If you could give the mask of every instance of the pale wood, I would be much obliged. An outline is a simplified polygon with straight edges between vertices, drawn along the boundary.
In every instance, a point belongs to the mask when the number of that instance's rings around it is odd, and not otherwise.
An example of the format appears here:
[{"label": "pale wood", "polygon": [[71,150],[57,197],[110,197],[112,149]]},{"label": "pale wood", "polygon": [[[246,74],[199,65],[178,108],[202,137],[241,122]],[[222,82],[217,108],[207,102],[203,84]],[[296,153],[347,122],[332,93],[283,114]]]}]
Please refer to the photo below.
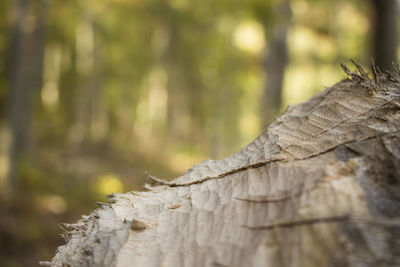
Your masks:
[{"label": "pale wood", "polygon": [[239,152],[223,160],[202,162],[171,183],[150,176],[153,184],[147,185],[148,191],[111,195],[109,201],[91,214],[82,218],[77,224],[68,225],[67,243],[59,248],[50,265],[57,266],[263,266],[400,266],[400,93],[399,70],[392,74],[383,74],[373,68],[374,78],[369,78],[359,66],[356,73],[344,68],[348,77],[303,104],[291,106],[254,141]]}]

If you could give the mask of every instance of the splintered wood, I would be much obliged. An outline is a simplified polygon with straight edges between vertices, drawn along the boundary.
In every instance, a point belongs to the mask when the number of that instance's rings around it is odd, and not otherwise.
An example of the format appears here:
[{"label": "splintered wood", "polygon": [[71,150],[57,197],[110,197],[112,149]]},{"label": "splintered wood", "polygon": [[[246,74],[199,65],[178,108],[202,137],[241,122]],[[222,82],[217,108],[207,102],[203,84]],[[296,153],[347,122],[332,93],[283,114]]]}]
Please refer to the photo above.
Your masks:
[{"label": "splintered wood", "polygon": [[145,192],[133,192],[110,195],[110,201],[75,224],[66,226],[66,244],[58,248],[57,253],[51,262],[41,264],[56,266],[271,266],[400,266],[400,77],[398,68],[392,73],[382,73],[373,66],[373,78],[369,78],[368,73],[356,64],[356,72],[351,72],[347,67],[343,66],[348,77],[303,104],[291,106],[254,141],[239,152],[223,160],[202,162],[171,182],[149,175],[150,184]]}]

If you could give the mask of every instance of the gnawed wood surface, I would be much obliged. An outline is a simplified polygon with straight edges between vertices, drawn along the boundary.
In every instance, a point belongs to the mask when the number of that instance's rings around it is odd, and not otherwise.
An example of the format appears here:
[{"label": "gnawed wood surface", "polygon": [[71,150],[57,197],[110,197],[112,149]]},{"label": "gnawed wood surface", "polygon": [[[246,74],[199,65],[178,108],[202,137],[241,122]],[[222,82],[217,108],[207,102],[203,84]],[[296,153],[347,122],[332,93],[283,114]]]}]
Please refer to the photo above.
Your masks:
[{"label": "gnawed wood surface", "polygon": [[361,67],[354,73],[343,67],[349,77],[304,103],[290,107],[253,142],[237,153],[223,160],[202,162],[192,168],[182,176],[169,183],[150,176],[153,184],[147,186],[148,191],[111,195],[109,202],[68,228],[66,245],[59,247],[57,253],[50,264],[56,266],[313,266],[400,266],[400,79],[398,69],[392,74],[383,74],[373,68],[373,78],[369,78]]}]

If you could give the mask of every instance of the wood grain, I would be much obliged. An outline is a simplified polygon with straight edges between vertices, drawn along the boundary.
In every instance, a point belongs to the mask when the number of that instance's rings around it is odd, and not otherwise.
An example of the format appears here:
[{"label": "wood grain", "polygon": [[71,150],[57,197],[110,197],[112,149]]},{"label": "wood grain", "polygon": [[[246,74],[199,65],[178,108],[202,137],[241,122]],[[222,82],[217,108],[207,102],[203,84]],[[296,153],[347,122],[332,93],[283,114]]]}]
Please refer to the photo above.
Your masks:
[{"label": "wood grain", "polygon": [[109,202],[73,225],[68,225],[66,245],[60,247],[52,261],[44,264],[57,266],[302,266],[400,266],[400,87],[398,70],[393,73],[383,74],[373,68],[373,79],[356,64],[356,73],[344,67],[348,77],[302,104],[291,106],[254,141],[237,153],[223,160],[203,162],[193,167],[180,177],[170,182],[150,176],[150,183],[146,192],[130,192],[123,194],[112,194]]}]

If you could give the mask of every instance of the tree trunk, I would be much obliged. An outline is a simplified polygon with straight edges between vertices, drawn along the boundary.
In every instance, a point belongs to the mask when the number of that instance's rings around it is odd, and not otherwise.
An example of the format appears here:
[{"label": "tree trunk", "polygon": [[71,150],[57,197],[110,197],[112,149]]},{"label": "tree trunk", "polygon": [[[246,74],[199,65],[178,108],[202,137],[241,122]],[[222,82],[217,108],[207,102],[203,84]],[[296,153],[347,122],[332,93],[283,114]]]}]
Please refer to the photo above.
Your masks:
[{"label": "tree trunk", "polygon": [[375,60],[378,67],[385,70],[389,70],[392,66],[392,62],[397,63],[398,35],[398,0],[371,0],[372,6],[375,13],[375,16],[372,17],[373,33],[373,56]]},{"label": "tree trunk", "polygon": [[44,24],[46,12],[45,0],[36,1],[24,0],[20,0],[15,3],[16,11],[16,19],[10,49],[11,56],[10,81],[10,87],[11,91],[10,98],[10,123],[12,138],[12,142],[10,150],[10,167],[8,177],[10,188],[15,188],[17,183],[15,179],[18,163],[25,152],[29,144],[30,123],[32,115],[33,98],[35,91],[39,89],[41,85],[42,79],[44,44]]},{"label": "tree trunk", "polygon": [[[276,17],[276,21],[271,22],[267,18],[263,18],[264,21],[265,35],[268,42],[268,50],[264,59],[264,65],[266,72],[266,80],[264,90],[263,92],[261,114],[263,126],[267,125],[273,121],[275,116],[279,114],[282,100],[282,91],[285,71],[288,61],[287,34],[291,16],[291,11],[289,1],[284,1],[275,7],[274,13]],[[263,16],[270,16],[268,13]]]},{"label": "tree trunk", "polygon": [[373,72],[376,78],[370,79],[361,67],[356,74],[343,67],[349,77],[302,104],[291,106],[254,141],[239,152],[223,160],[202,162],[171,183],[149,176],[154,185],[147,185],[147,192],[131,192],[123,194],[111,194],[109,203],[99,203],[100,207],[89,216],[85,216],[76,224],[68,225],[65,234],[67,244],[58,248],[57,253],[51,262],[41,263],[56,266],[312,266],[394,266],[400,263],[400,71],[390,75]]}]

